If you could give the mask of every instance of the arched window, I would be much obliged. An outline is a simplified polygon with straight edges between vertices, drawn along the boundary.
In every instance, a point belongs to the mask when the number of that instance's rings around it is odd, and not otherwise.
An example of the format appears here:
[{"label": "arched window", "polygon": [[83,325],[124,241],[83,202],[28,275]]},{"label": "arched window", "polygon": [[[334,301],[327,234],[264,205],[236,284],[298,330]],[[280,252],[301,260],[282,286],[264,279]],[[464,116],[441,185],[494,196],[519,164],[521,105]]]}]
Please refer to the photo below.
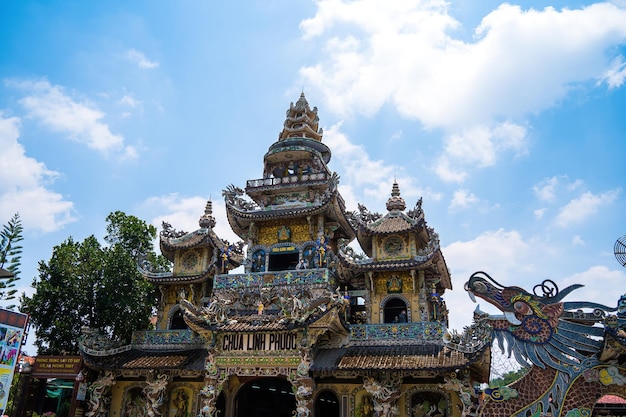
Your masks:
[{"label": "arched window", "polygon": [[315,416],[326,417],[340,417],[340,405],[339,400],[335,394],[335,393],[329,390],[323,390],[318,396],[315,403]]},{"label": "arched window", "polygon": [[183,317],[182,310],[179,309],[173,313],[170,320],[170,324],[169,329],[172,330],[184,330],[189,328],[185,322]]},{"label": "arched window", "polygon": [[394,297],[388,299],[384,306],[383,313],[383,323],[403,322],[407,322],[407,306],[405,302],[400,298]]}]

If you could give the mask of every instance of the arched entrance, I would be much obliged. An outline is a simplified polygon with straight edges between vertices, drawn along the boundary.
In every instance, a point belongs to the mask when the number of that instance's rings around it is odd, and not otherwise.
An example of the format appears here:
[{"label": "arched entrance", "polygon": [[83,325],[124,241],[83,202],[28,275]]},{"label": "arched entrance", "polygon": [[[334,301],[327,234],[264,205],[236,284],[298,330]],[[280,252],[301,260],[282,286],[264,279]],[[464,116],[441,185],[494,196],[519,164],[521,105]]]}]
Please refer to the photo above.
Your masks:
[{"label": "arched entrance", "polygon": [[325,390],[320,393],[317,398],[315,402],[315,416],[324,417],[340,417],[340,407],[339,400],[333,391]]},{"label": "arched entrance", "polygon": [[296,407],[296,401],[293,393],[291,384],[284,379],[272,377],[258,378],[246,383],[238,392],[235,403],[235,417],[292,417]]},{"label": "arched entrance", "polygon": [[[384,306],[383,315],[383,323],[391,323],[399,321],[406,321],[406,311],[407,307],[405,302],[402,299],[395,297],[388,299]],[[401,314],[404,310],[405,318],[404,320],[400,320]]]}]

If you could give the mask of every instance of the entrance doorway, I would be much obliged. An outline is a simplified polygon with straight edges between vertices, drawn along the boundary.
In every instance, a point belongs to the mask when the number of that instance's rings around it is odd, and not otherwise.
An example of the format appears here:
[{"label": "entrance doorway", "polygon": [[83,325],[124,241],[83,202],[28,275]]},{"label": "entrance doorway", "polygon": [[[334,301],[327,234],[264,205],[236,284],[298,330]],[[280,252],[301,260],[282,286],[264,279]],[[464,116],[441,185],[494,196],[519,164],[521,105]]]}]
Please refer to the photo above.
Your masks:
[{"label": "entrance doorway", "polygon": [[316,400],[315,405],[315,416],[326,417],[340,417],[340,406],[339,401],[337,397],[333,391],[325,390],[320,393]]},{"label": "entrance doorway", "polygon": [[254,379],[247,383],[242,387],[237,395],[235,403],[235,417],[292,417],[296,408],[296,401],[293,393],[291,384],[284,379],[272,377]]}]

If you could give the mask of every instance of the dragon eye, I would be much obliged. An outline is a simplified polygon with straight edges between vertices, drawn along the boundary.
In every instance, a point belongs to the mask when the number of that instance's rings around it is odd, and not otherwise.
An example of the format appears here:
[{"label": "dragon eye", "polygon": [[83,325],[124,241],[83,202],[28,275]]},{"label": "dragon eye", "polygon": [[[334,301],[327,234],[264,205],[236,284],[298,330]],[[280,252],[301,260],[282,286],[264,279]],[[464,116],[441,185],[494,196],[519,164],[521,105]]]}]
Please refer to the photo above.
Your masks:
[{"label": "dragon eye", "polygon": [[478,281],[473,284],[473,291],[477,293],[486,293],[487,291],[487,287],[485,284],[485,283]]},{"label": "dragon eye", "polygon": [[527,303],[520,301],[516,301],[513,306],[515,311],[520,314],[524,315],[528,315],[532,313],[530,307]]}]

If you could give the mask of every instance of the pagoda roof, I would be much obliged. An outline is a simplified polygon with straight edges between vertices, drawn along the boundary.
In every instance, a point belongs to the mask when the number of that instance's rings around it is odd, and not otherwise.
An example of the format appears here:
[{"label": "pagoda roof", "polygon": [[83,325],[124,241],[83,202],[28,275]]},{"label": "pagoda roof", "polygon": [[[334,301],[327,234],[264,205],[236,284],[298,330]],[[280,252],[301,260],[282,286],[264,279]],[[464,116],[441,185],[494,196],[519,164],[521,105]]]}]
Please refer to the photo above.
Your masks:
[{"label": "pagoda roof", "polygon": [[206,349],[171,350],[164,351],[160,350],[144,350],[133,348],[132,349],[116,354],[105,356],[94,356],[83,354],[83,359],[88,367],[98,370],[128,371],[145,371],[158,370],[162,372],[167,370],[179,372],[182,371],[195,371],[199,375],[204,369],[204,363],[208,353]]},{"label": "pagoda roof", "polygon": [[282,132],[279,135],[279,142],[294,136],[301,137],[307,137],[306,135],[318,141],[322,140],[323,131],[318,128],[319,120],[317,107],[311,109],[307,100],[303,91],[296,103],[291,103],[289,108],[286,113],[286,118]]},{"label": "pagoda roof", "polygon": [[324,194],[322,199],[318,202],[305,203],[293,205],[280,205],[264,207],[251,207],[240,204],[237,199],[225,199],[226,210],[229,223],[234,232],[241,238],[245,238],[249,224],[252,222],[269,221],[279,219],[290,219],[316,215],[324,213],[339,223],[340,227],[337,232],[343,236],[339,236],[350,240],[354,239],[355,234],[345,214],[345,204],[335,187],[332,191]]},{"label": "pagoda roof", "polygon": [[255,312],[250,312],[249,314],[229,315],[227,320],[221,323],[208,323],[197,317],[189,314],[185,311],[185,321],[191,328],[200,333],[205,333],[209,331],[224,333],[270,332],[289,331],[307,326],[321,319],[326,315],[330,313],[330,309],[317,314],[309,316],[306,320],[302,321],[287,320],[277,314],[265,313],[259,315]]},{"label": "pagoda roof", "polygon": [[134,331],[130,344],[121,345],[95,331],[87,328],[81,329],[82,335],[79,339],[79,349],[85,363],[88,367],[98,370],[111,370],[120,372],[131,371],[148,371],[152,369],[167,370],[180,373],[188,372],[197,373],[203,370],[204,360],[207,355],[207,351],[204,347],[206,341],[190,329],[176,330],[162,330]]},{"label": "pagoda roof", "polygon": [[[198,221],[200,228],[192,232],[184,232],[173,229],[170,224],[163,222],[163,229],[160,234],[160,248],[163,255],[173,263],[176,251],[185,249],[198,248],[211,248],[221,250],[225,250],[229,245],[229,243],[219,238],[213,229],[216,223],[212,213],[212,201],[208,200],[203,214]],[[235,267],[240,265],[243,260],[243,253],[240,257],[234,256],[229,260]]]},{"label": "pagoda roof", "polygon": [[400,212],[395,212],[393,213],[389,213],[379,220],[369,224],[360,224],[359,230],[360,234],[367,235],[380,235],[411,232],[424,227],[425,222],[422,216],[416,219],[410,217],[404,213]]},{"label": "pagoda roof", "polygon": [[167,234],[162,232],[160,235],[160,247],[163,255],[171,261],[173,261],[175,251],[183,249],[189,249],[199,247],[207,247],[219,249],[227,246],[215,233],[212,229],[206,228],[202,228],[192,232],[186,233],[181,236],[170,236]]},{"label": "pagoda roof", "polygon": [[164,284],[187,284],[200,283],[205,281],[209,278],[213,276],[214,272],[212,268],[210,267],[198,274],[188,275],[175,274],[171,272],[159,273],[154,273],[140,268],[140,271],[147,281],[157,285]]},{"label": "pagoda roof", "polygon": [[[439,344],[430,344],[426,345],[392,346],[356,346],[332,349],[319,349],[316,353],[311,369],[313,374],[320,373],[328,374],[338,371],[347,371],[367,373],[369,371],[392,371],[409,374],[415,371],[424,371],[445,372],[461,368],[467,368],[481,361],[488,349],[468,354],[449,349]],[[488,381],[488,370],[481,370],[481,366],[475,366],[474,370],[479,372],[481,381]]]},{"label": "pagoda roof", "polygon": [[355,259],[340,250],[338,254],[338,258],[344,270],[348,270],[352,274],[356,274],[365,272],[390,271],[423,270],[431,270],[436,271],[437,278],[439,278],[442,287],[446,289],[452,289],[451,279],[443,254],[440,249],[438,240],[433,240],[431,245],[416,255],[408,259],[402,259],[381,261],[377,261],[371,258],[361,259]]},{"label": "pagoda roof", "polygon": [[375,236],[385,236],[393,234],[412,234],[418,236],[417,241],[425,245],[431,240],[431,231],[427,226],[421,206],[421,198],[417,203],[415,208],[407,213],[404,212],[406,205],[404,200],[401,196],[398,184],[395,181],[392,188],[391,196],[388,200],[386,205],[388,212],[383,216],[378,213],[370,213],[365,206],[359,204],[359,213],[351,212],[351,221],[353,226],[356,231],[356,236],[361,247],[368,256],[372,256],[373,248],[373,240]]}]

